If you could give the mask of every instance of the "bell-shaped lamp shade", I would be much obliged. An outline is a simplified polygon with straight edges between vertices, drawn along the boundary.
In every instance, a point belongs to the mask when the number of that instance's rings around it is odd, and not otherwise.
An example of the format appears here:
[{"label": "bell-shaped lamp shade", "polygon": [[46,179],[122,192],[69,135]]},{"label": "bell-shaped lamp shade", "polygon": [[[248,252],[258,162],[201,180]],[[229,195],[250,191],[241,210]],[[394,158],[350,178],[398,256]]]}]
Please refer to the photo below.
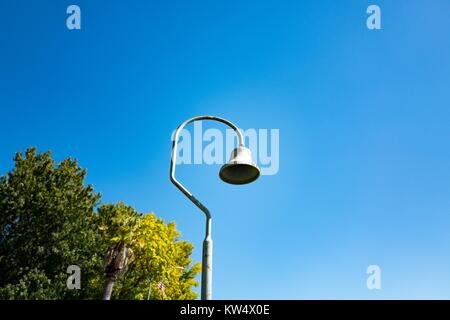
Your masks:
[{"label": "bell-shaped lamp shade", "polygon": [[222,180],[227,183],[238,185],[250,183],[254,181],[259,177],[260,173],[259,169],[252,161],[252,157],[250,149],[242,146],[239,146],[232,151],[229,162],[223,165],[220,170],[219,175]]}]

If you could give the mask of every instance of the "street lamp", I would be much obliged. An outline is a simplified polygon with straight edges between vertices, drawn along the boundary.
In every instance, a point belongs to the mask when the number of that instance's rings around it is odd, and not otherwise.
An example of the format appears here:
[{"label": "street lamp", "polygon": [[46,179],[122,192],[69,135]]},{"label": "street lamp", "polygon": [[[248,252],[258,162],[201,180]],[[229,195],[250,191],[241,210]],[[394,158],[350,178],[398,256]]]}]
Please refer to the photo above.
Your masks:
[{"label": "street lamp", "polygon": [[201,297],[202,300],[210,300],[212,297],[212,248],[211,225],[211,215],[208,209],[187,190],[175,177],[175,172],[178,142],[180,131],[188,124],[196,121],[207,120],[212,120],[224,123],[233,129],[237,135],[238,139],[238,147],[232,151],[229,162],[222,166],[219,173],[220,178],[227,183],[240,185],[249,183],[254,181],[259,177],[260,173],[259,169],[252,161],[251,151],[244,146],[244,142],[243,135],[234,124],[222,118],[211,116],[199,116],[187,120],[178,127],[173,138],[172,153],[170,171],[170,181],[195,204],[206,216],[206,235],[203,244],[202,264]]}]

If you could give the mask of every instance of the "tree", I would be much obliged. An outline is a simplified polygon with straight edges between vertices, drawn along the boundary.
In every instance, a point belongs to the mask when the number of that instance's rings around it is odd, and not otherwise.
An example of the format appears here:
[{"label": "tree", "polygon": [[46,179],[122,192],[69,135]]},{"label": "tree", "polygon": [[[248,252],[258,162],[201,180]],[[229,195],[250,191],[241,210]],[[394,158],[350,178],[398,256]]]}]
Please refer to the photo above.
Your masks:
[{"label": "tree", "polygon": [[[29,148],[24,155],[17,153],[15,157],[15,168],[8,174],[0,178],[0,299],[60,299],[85,298],[89,296],[89,289],[86,285],[91,277],[101,271],[101,253],[103,242],[95,224],[96,218],[94,209],[99,201],[100,195],[94,192],[93,187],[84,185],[86,170],[81,169],[75,160],[68,158],[56,166],[50,152],[37,154],[35,148]],[[66,270],[69,265],[78,265],[83,272],[81,290],[68,290],[66,286],[67,275]]]},{"label": "tree", "polygon": [[[104,259],[107,274],[114,278],[108,289],[113,299],[146,299],[150,275],[153,280],[152,300],[162,298],[156,287],[156,281],[166,280],[166,299],[194,299],[196,295],[191,288],[199,284],[194,280],[200,269],[199,264],[191,265],[192,244],[179,240],[180,235],[173,222],[166,224],[152,213],[145,215],[122,203],[100,205],[100,195],[89,185],[85,185],[86,170],[80,168],[76,160],[69,158],[56,165],[49,152],[38,154],[35,148],[29,148],[24,154],[16,153],[14,170],[0,178],[0,299],[100,299],[104,290],[105,278]],[[66,284],[68,276],[66,270],[69,265],[78,265],[81,271],[81,290],[69,290]]]},{"label": "tree", "polygon": [[103,299],[106,300],[110,300],[112,293],[113,288],[116,281],[119,275],[125,272],[128,265],[128,261],[132,255],[132,251],[127,246],[123,239],[113,245],[109,248],[105,258],[104,269],[105,267],[106,279],[104,288]]},{"label": "tree", "polygon": [[[162,299],[161,293],[157,288],[157,283],[164,280],[166,289],[165,294],[165,299],[194,299],[198,296],[191,290],[192,286],[197,286],[198,282],[194,279],[200,270],[200,264],[197,263],[193,265],[190,256],[194,247],[185,241],[179,241],[180,233],[176,229],[176,225],[172,222],[165,224],[161,218],[157,218],[154,213],[144,215],[138,212],[133,208],[122,203],[114,204],[108,204],[99,208],[99,228],[102,232],[102,237],[109,240],[109,248],[115,247],[123,242],[132,253],[132,258],[128,264],[126,272],[114,281],[114,289],[112,293],[112,298],[119,299],[147,299],[150,280],[152,288],[152,299]],[[107,272],[107,282],[109,276]]]},{"label": "tree", "polygon": [[106,204],[99,208],[99,212],[98,219],[99,229],[108,245],[108,249],[104,261],[104,267],[106,276],[103,297],[104,300],[110,300],[113,288],[120,274],[123,274],[128,266],[128,262],[132,255],[132,250],[130,247],[134,240],[134,235],[139,222],[140,214],[131,207],[126,206],[122,203],[115,205]]}]

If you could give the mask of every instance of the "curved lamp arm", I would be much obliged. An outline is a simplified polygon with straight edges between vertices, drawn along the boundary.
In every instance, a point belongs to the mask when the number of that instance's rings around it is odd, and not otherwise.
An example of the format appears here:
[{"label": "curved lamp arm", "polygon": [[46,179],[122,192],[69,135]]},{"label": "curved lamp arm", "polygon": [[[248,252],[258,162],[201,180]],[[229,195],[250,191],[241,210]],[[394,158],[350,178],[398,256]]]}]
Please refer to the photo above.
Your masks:
[{"label": "curved lamp arm", "polygon": [[242,134],[238,128],[234,124],[229,121],[225,119],[213,116],[199,116],[187,120],[180,125],[177,129],[174,135],[173,140],[171,161],[170,170],[170,178],[171,182],[193,202],[198,208],[204,212],[207,218],[210,219],[211,215],[208,209],[197,199],[177,180],[175,176],[175,172],[177,153],[178,142],[180,133],[183,128],[190,123],[197,121],[204,120],[212,120],[224,123],[230,127],[236,132],[238,139],[239,146],[243,146],[244,139]]}]

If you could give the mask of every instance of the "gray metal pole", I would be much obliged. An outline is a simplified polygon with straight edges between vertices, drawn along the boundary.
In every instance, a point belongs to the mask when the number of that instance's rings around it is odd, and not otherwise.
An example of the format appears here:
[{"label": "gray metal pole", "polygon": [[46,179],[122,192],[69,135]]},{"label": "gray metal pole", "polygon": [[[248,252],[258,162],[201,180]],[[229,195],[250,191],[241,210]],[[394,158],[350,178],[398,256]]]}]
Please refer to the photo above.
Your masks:
[{"label": "gray metal pole", "polygon": [[206,233],[203,245],[202,268],[201,299],[204,300],[212,300],[212,261],[213,245],[211,233],[211,215],[208,209],[187,190],[175,177],[175,172],[178,140],[181,130],[188,124],[195,121],[206,120],[212,120],[224,123],[232,128],[236,133],[238,137],[238,142],[239,146],[243,146],[243,135],[234,124],[222,118],[211,116],[199,116],[187,120],[178,127],[173,138],[172,153],[170,169],[170,181],[184,194],[201,210],[202,210],[206,217]]},{"label": "gray metal pole", "polygon": [[206,218],[206,236],[203,243],[202,269],[201,297],[202,300],[212,300],[212,257],[213,243],[211,235],[211,218]]}]

